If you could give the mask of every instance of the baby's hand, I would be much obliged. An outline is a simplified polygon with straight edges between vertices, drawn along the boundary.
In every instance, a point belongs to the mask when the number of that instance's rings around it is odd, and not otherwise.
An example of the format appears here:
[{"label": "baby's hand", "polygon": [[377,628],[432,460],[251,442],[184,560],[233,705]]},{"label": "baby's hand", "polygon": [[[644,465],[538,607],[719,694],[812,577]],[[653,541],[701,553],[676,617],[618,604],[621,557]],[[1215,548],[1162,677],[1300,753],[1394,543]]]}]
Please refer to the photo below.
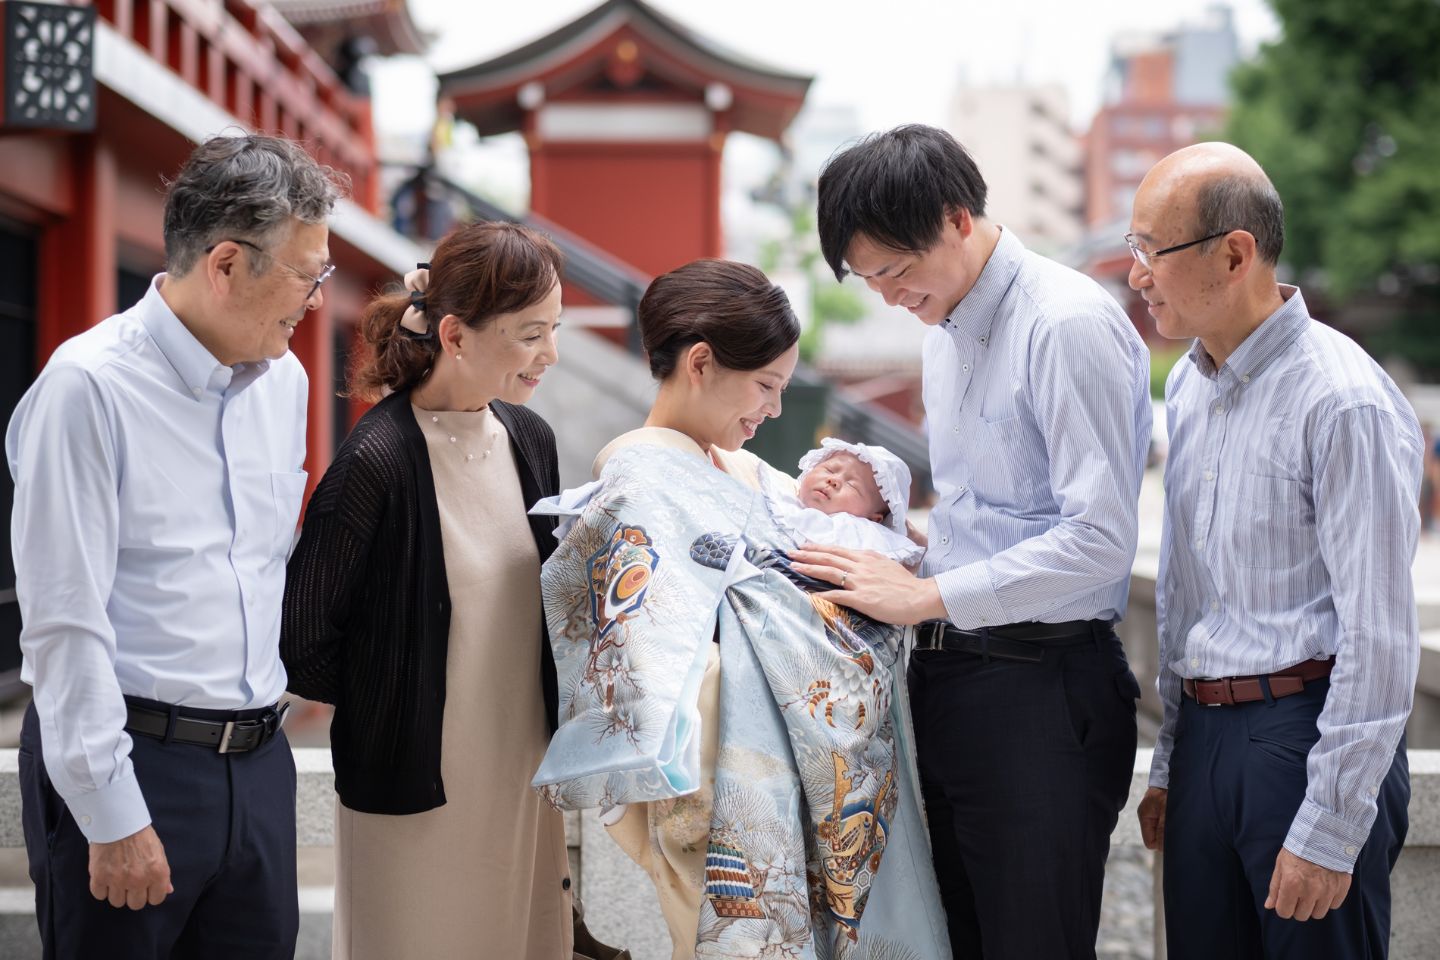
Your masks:
[{"label": "baby's hand", "polygon": [[928,537],[925,532],[921,531],[913,522],[907,518],[906,525],[906,532],[908,537],[911,541],[924,548],[928,548]]}]

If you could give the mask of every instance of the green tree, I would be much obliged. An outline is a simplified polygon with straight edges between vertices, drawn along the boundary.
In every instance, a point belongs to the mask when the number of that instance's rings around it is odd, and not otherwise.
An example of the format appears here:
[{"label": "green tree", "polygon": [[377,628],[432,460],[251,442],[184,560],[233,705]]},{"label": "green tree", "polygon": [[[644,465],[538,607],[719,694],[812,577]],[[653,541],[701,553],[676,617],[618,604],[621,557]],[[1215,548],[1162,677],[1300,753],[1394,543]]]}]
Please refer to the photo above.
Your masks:
[{"label": "green tree", "polygon": [[1348,0],[1271,0],[1284,34],[1232,77],[1236,97],[1227,132],[1229,139],[1253,154],[1270,175],[1285,202],[1287,223],[1284,258],[1305,285],[1320,283],[1335,302],[1379,294],[1392,321],[1386,333],[1370,338],[1369,346],[1378,352],[1399,352],[1432,375],[1440,375],[1440,4],[1433,0],[1385,0],[1364,4]]}]

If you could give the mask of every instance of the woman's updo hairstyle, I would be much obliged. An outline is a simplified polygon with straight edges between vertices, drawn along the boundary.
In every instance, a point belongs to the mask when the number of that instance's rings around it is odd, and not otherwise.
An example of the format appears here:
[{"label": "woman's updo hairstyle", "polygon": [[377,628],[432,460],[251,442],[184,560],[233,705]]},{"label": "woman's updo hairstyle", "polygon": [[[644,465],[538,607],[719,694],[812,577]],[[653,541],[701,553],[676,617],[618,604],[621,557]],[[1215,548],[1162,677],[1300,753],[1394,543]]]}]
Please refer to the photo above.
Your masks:
[{"label": "woman's updo hairstyle", "polygon": [[674,372],[685,349],[701,341],[709,344],[719,365],[738,371],[754,371],[773,361],[798,341],[801,327],[784,291],[753,266],[727,260],[699,259],[653,280],[638,306],[638,324],[652,375],[662,382]]},{"label": "woman's updo hairstyle", "polygon": [[506,222],[483,222],[458,227],[440,241],[430,260],[428,285],[423,293],[423,313],[430,329],[421,336],[399,326],[413,299],[407,290],[383,293],[368,304],[359,325],[367,349],[362,353],[350,377],[350,393],[368,400],[417,385],[429,373],[439,349],[438,324],[446,315],[454,315],[471,329],[482,329],[497,316],[522,310],[543,301],[560,277],[563,259],[557,247],[545,236],[522,225]]}]

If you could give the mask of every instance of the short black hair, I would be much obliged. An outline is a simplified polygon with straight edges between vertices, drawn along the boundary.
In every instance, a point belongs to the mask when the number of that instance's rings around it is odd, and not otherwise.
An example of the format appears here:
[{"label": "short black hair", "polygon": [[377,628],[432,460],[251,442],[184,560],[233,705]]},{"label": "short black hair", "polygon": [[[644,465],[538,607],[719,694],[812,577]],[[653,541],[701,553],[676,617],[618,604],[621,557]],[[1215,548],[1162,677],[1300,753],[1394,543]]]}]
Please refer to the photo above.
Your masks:
[{"label": "short black hair", "polygon": [[845,276],[844,255],[857,234],[899,252],[922,253],[938,242],[946,216],[961,208],[975,217],[984,217],[987,186],[973,158],[951,134],[934,127],[913,123],[867,137],[830,157],[820,177],[818,188],[818,228],[823,256],[838,280]]}]

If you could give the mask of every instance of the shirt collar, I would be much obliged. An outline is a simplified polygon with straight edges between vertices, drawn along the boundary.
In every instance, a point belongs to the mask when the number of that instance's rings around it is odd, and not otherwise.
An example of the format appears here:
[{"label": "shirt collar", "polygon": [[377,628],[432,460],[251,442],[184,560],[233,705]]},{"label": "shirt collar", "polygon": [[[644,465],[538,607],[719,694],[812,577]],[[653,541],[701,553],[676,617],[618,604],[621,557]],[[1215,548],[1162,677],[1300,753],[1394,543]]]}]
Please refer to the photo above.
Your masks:
[{"label": "shirt collar", "polygon": [[180,378],[186,391],[198,401],[208,389],[224,394],[238,374],[244,374],[243,382],[248,383],[268,367],[268,363],[238,365],[233,369],[220,363],[189,330],[173,311],[160,293],[160,283],[167,275],[162,273],[154,277],[139,305],[141,319],[153,341]]},{"label": "shirt collar", "polygon": [[1279,288],[1284,302],[1249,335],[1226,361],[1222,368],[1217,371],[1210,356],[1198,339],[1193,343],[1189,354],[1191,360],[1203,375],[1212,380],[1222,376],[1248,383],[1257,377],[1287,348],[1294,342],[1309,323],[1310,317],[1299,288],[1292,285],[1280,284]]},{"label": "shirt collar", "polygon": [[969,292],[960,301],[944,322],[944,328],[953,334],[978,339],[983,343],[988,343],[993,323],[1003,299],[1018,273],[1026,248],[1015,235],[1001,227],[998,242]]}]

